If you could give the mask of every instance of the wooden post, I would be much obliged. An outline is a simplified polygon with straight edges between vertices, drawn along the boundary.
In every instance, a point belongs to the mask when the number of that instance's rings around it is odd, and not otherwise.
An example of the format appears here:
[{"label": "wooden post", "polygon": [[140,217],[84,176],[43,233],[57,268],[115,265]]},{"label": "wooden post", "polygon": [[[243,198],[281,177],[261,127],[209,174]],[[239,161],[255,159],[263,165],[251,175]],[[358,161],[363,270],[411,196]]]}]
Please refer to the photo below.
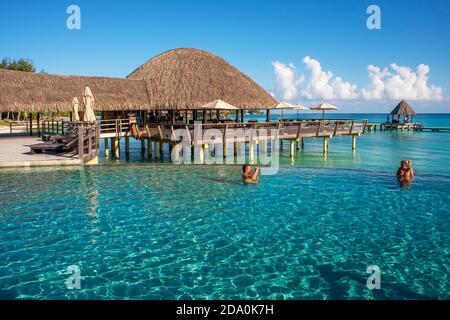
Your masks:
[{"label": "wooden post", "polygon": [[199,163],[202,164],[204,163],[205,147],[205,146],[206,145],[202,144],[199,149]]},{"label": "wooden post", "polygon": [[105,154],[105,158],[108,159],[109,157],[109,149],[108,138],[104,138]]},{"label": "wooden post", "polygon": [[290,139],[290,156],[291,158],[295,156],[295,141],[294,139]]},{"label": "wooden post", "polygon": [[158,159],[160,154],[159,147],[160,147],[160,143],[156,142],[155,143],[155,159]]},{"label": "wooden post", "polygon": [[270,111],[268,108],[266,111],[266,122],[270,122]]},{"label": "wooden post", "polygon": [[298,152],[300,149],[300,138],[296,138],[298,139],[295,139],[296,149]]},{"label": "wooden post", "polygon": [[164,144],[162,141],[158,143],[160,144],[159,149],[159,150],[162,158],[164,150]]},{"label": "wooden post", "polygon": [[33,133],[32,124],[33,126],[32,113],[30,113],[30,131],[29,129],[30,133],[30,135],[31,137]]},{"label": "wooden post", "polygon": [[151,159],[152,157],[153,150],[151,149],[153,149],[152,145],[152,141],[149,139],[147,139],[147,148],[148,158]]},{"label": "wooden post", "polygon": [[323,151],[324,153],[328,153],[328,150],[329,138],[327,135],[325,138],[324,136],[323,147]]},{"label": "wooden post", "polygon": [[38,137],[41,137],[41,133],[40,120],[40,114],[38,111],[37,116],[37,129]]},{"label": "wooden post", "polygon": [[145,140],[143,139],[141,139],[141,153],[144,153],[145,151]]},{"label": "wooden post", "polygon": [[304,150],[305,144],[305,139],[303,136],[301,139],[301,149]]},{"label": "wooden post", "polygon": [[236,140],[234,143],[234,155],[237,156],[238,154],[239,148],[239,144]]},{"label": "wooden post", "polygon": [[250,141],[249,144],[249,162],[250,164],[254,164],[254,149],[255,149],[254,147],[255,145],[254,141]]},{"label": "wooden post", "polygon": [[352,150],[356,150],[356,137],[357,137],[356,135],[352,135]]},{"label": "wooden post", "polygon": [[261,152],[265,154],[266,152],[267,154],[267,142],[268,144],[267,140],[262,140],[261,143]]},{"label": "wooden post", "polygon": [[84,130],[82,125],[81,124],[78,128],[78,156],[83,162],[84,154]]},{"label": "wooden post", "polygon": [[114,138],[114,149],[115,159],[119,159],[120,157],[119,140],[119,138]]},{"label": "wooden post", "polygon": [[126,155],[129,155],[130,153],[130,142],[128,134],[126,137],[125,135],[125,151]]}]

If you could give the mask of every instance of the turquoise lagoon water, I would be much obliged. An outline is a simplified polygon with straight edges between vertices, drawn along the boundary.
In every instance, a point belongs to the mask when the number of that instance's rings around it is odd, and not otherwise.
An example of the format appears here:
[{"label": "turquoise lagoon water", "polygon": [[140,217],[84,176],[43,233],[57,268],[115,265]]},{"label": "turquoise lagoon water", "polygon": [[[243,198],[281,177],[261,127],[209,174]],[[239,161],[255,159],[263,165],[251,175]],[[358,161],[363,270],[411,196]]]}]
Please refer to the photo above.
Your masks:
[{"label": "turquoise lagoon water", "polygon": [[[358,151],[352,154],[350,138],[332,138],[328,157],[324,158],[319,141],[307,140],[306,148],[292,160],[283,153],[279,174],[263,177],[260,185],[245,186],[240,183],[240,166],[175,166],[163,161],[149,160],[142,156],[137,143],[133,143],[131,158],[118,164],[105,159],[100,166],[83,168],[48,168],[0,171],[0,299],[348,299],[450,299],[450,241],[450,134],[409,132],[370,132],[358,139]],[[399,160],[404,158],[413,159],[417,177],[408,189],[401,188],[393,176]],[[369,290],[366,285],[367,267],[375,264],[381,268],[381,290]],[[81,271],[81,290],[66,289],[67,266],[78,265]]]}]

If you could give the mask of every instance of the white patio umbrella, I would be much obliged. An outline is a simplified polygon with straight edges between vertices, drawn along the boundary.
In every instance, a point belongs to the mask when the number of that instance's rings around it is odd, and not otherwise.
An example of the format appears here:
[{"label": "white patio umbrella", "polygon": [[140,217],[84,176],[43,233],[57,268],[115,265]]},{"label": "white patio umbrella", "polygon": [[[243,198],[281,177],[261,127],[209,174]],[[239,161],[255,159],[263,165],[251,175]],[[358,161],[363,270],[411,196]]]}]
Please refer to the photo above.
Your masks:
[{"label": "white patio umbrella", "polygon": [[297,106],[290,103],[282,101],[283,102],[280,102],[272,108],[275,109],[281,109],[282,115],[282,119],[284,116],[284,110],[286,109],[291,110],[295,110],[296,107]]},{"label": "white patio umbrella", "polygon": [[324,118],[324,114],[326,110],[339,110],[339,108],[335,106],[325,102],[315,106],[309,108],[312,110],[321,110],[323,118]]},{"label": "white patio umbrella", "polygon": [[294,109],[295,110],[297,110],[297,120],[299,117],[299,111],[302,110],[308,110],[310,109],[300,104],[298,105],[296,105]]},{"label": "white patio umbrella", "polygon": [[212,102],[206,104],[200,107],[201,109],[208,110],[239,110],[239,109],[226,102],[222,100],[219,99]]},{"label": "white patio umbrella", "polygon": [[96,122],[96,119],[93,107],[94,105],[95,100],[89,87],[87,85],[84,90],[83,97],[83,102],[85,106],[85,109],[83,121],[88,122]]},{"label": "white patio umbrella", "polygon": [[79,112],[79,99],[78,101],[77,97],[74,97],[72,102],[73,108],[73,120],[76,121],[80,121]]}]

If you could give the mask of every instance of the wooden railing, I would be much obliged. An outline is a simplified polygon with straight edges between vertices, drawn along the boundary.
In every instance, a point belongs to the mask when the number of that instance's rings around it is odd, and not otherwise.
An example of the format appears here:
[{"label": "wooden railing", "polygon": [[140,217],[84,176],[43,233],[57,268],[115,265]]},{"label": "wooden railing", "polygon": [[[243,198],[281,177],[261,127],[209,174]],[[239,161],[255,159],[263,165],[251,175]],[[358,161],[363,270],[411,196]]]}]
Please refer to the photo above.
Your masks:
[{"label": "wooden railing", "polygon": [[[267,130],[267,134],[270,134],[270,130],[278,130],[278,137],[281,139],[297,139],[303,137],[329,137],[341,135],[353,135],[364,134],[366,128],[367,120],[327,120],[308,120],[281,122],[267,122],[259,123],[255,122],[239,123],[232,123],[198,124],[202,130],[215,129],[220,131],[224,139],[235,139],[237,130],[251,131],[251,129],[255,130],[255,134],[259,134],[263,129]],[[194,131],[195,125],[189,124],[147,124],[144,129],[146,137],[153,140],[164,141],[170,141],[174,135],[174,131],[178,129],[185,129],[187,135],[194,139],[195,132]],[[202,141],[202,143],[213,143],[213,141]]]},{"label": "wooden railing", "polygon": [[89,161],[93,159],[99,155],[100,149],[100,126],[96,124],[94,125],[80,123],[76,123],[77,129],[78,146],[77,155],[84,163]]},{"label": "wooden railing", "polygon": [[99,119],[98,124],[100,128],[100,133],[103,134],[107,134],[114,135],[118,137],[122,136],[124,133],[128,133],[129,132],[131,128],[130,121],[127,119],[113,119],[111,120],[100,120]]}]

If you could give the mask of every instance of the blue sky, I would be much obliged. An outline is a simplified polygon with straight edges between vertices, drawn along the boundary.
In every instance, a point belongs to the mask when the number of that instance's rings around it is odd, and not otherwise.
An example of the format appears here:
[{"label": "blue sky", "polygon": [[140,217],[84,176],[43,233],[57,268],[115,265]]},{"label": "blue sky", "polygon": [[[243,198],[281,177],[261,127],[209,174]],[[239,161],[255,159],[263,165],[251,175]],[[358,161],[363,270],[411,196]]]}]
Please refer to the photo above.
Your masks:
[{"label": "blue sky", "polygon": [[[381,99],[364,99],[361,90],[371,85],[367,68],[371,65],[379,67],[381,71],[386,67],[391,74],[396,74],[389,65],[405,66],[415,72],[418,65],[425,64],[429,69],[423,94],[412,102],[421,112],[450,112],[450,78],[448,74],[450,67],[450,2],[445,0],[425,1],[332,0],[328,1],[246,0],[192,0],[188,1],[88,0],[81,1],[23,0],[12,1],[0,0],[0,57],[29,58],[40,68],[49,73],[124,77],[153,56],[176,47],[194,47],[210,51],[224,58],[281,99],[285,97],[285,85],[292,85],[282,72],[276,77],[273,63],[277,61],[286,67],[283,71],[294,73],[295,91],[290,100],[307,104],[323,99],[321,88],[311,80],[311,73],[302,59],[307,56],[320,63],[321,70],[335,75],[329,81],[331,86],[342,87],[334,82],[337,75],[342,78],[342,82],[356,86],[356,97],[341,100],[334,91],[327,99],[341,106],[343,111],[367,112],[387,111],[397,99],[387,94]],[[66,8],[73,3],[81,8],[81,30],[66,29]],[[372,3],[381,8],[381,30],[369,30],[366,26],[367,8]],[[432,85],[441,89],[440,99],[420,99],[428,94]],[[402,84],[397,84],[402,93]]]}]

